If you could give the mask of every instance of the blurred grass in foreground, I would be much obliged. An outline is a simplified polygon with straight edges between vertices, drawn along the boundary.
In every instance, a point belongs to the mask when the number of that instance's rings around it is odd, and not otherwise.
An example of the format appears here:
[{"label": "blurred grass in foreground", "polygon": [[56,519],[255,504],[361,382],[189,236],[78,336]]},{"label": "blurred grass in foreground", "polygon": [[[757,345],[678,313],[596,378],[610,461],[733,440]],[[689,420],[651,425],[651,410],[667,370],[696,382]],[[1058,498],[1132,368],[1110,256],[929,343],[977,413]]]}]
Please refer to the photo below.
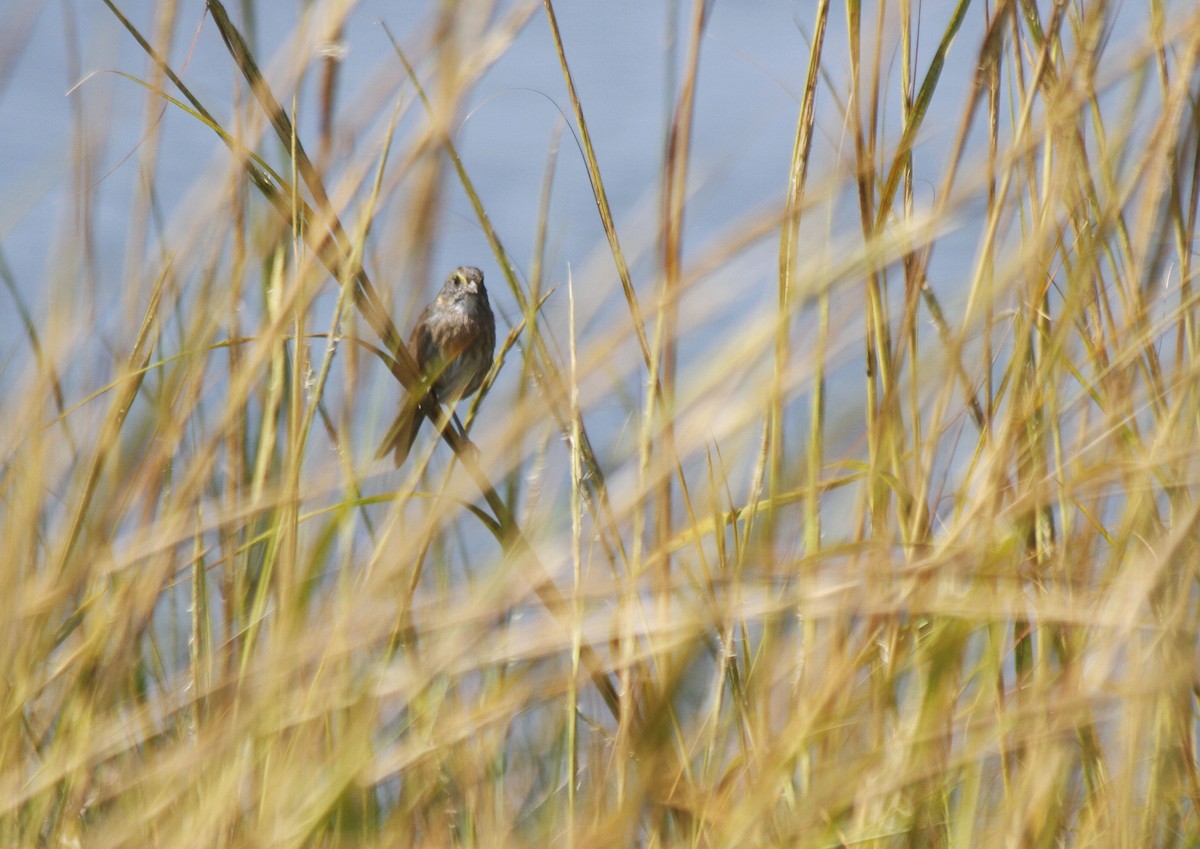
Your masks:
[{"label": "blurred grass in foreground", "polygon": [[[79,366],[90,328],[71,311],[26,319],[27,348],[0,412],[1,659],[0,844],[7,846],[1193,846],[1199,842],[1196,719],[1198,358],[1200,345],[1192,270],[1200,180],[1200,10],[1147,8],[1144,33],[1113,32],[1110,3],[961,5],[944,33],[922,32],[923,67],[912,68],[916,10],[902,2],[884,27],[847,3],[849,44],[825,40],[829,4],[802,5],[812,56],[780,207],[683,253],[695,87],[708,9],[696,2],[681,40],[682,72],[665,148],[654,279],[634,280],[561,42],[558,55],[613,264],[591,281],[622,304],[600,328],[546,327],[539,309],[548,292],[574,305],[574,282],[544,278],[544,239],[519,279],[452,143],[467,93],[531,15],[554,15],[549,1],[491,15],[486,4],[444,4],[415,63],[397,48],[394,112],[367,157],[346,157],[333,120],[301,139],[291,124],[292,91],[337,66],[312,47],[337,35],[340,14],[322,6],[292,65],[267,81],[218,2],[208,23],[224,34],[241,99],[224,125],[175,83],[154,32],[145,38],[146,136],[135,157],[144,175],[128,245],[143,245],[157,212],[158,114],[168,96],[228,142],[228,170],[195,199],[195,228],[146,255],[131,248],[121,305],[124,348]],[[362,396],[397,332],[371,223],[383,200],[401,193],[402,219],[386,251],[416,282],[430,279],[431,228],[450,180],[469,193],[494,251],[488,285],[521,308],[475,428],[478,454],[451,431],[444,446],[421,440],[408,468],[387,478],[370,462],[380,402]],[[808,179],[817,100],[841,101],[862,230],[827,253],[811,250],[806,223],[826,218],[839,186]],[[719,322],[721,274],[763,239],[779,241],[777,292],[770,309]],[[941,172],[915,173],[912,156],[948,72],[973,76]],[[933,277],[941,237],[964,225],[978,231],[974,263],[953,280]],[[597,454],[597,410],[623,407],[629,418],[611,456]],[[964,15],[988,15],[986,39],[949,48]],[[679,347],[716,323],[725,336],[682,358]],[[880,103],[900,98],[903,127],[889,138]],[[849,90],[831,91],[821,68],[850,64]],[[155,33],[173,32],[174,5],[161,3]],[[15,304],[38,283],[5,278]],[[935,187],[924,209],[912,199],[916,181]],[[78,193],[80,240],[94,211]],[[898,43],[899,73],[878,70]]]}]

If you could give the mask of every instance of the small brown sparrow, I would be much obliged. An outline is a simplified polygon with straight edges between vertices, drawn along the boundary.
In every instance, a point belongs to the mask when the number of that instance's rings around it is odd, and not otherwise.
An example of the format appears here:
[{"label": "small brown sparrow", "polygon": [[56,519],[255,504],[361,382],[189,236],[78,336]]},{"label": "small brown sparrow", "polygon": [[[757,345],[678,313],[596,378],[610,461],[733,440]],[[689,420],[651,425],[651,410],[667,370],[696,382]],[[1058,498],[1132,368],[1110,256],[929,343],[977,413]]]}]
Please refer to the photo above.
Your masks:
[{"label": "small brown sparrow", "polygon": [[428,387],[432,392],[424,398],[406,399],[397,418],[386,435],[376,455],[377,460],[392,451],[397,468],[405,462],[424,417],[419,407],[431,393],[437,402],[452,405],[478,391],[493,361],[495,341],[495,320],[488,300],[482,270],[463,265],[449,275],[436,299],[424,309],[408,342],[408,350],[422,373],[422,383],[413,388]]}]

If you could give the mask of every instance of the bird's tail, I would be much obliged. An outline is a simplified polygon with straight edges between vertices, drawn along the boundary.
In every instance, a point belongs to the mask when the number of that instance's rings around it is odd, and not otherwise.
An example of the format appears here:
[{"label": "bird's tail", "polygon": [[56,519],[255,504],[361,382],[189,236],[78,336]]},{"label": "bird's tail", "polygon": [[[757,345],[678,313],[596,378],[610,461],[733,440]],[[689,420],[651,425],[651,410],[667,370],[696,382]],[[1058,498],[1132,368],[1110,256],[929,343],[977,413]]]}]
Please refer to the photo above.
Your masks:
[{"label": "bird's tail", "polygon": [[393,452],[394,463],[397,468],[401,467],[407,459],[413,445],[423,417],[418,408],[406,402],[385,436],[375,456],[376,461]]}]

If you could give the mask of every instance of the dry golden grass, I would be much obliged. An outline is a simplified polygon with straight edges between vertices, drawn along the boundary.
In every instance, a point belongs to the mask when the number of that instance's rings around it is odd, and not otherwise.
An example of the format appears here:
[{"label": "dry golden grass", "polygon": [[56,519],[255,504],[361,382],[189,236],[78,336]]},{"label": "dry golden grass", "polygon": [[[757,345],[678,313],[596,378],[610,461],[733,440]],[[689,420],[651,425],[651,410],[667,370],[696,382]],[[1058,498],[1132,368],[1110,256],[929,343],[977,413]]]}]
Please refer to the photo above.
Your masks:
[{"label": "dry golden grass", "polygon": [[[1111,31],[1118,12],[1105,2],[961,4],[944,33],[922,32],[923,70],[911,68],[917,10],[903,0],[881,27],[856,5],[800,4],[812,51],[790,172],[777,175],[785,202],[684,253],[682,239],[706,5],[690,6],[653,237],[641,242],[611,210],[551,3],[522,3],[491,17],[487,1],[444,5],[419,58],[396,51],[394,79],[376,89],[373,156],[338,159],[337,127],[300,139],[290,120],[294,90],[332,67],[311,50],[266,80],[219,2],[208,0],[241,101],[221,124],[162,62],[172,3],[143,40],[147,123],[137,165],[150,175],[164,158],[154,118],[168,100],[218,132],[230,151],[223,173],[188,198],[193,226],[159,231],[153,259],[129,260],[111,360],[75,363],[93,329],[72,311],[26,318],[27,344],[0,410],[0,628],[0,846],[1130,847],[1198,845],[1197,696],[1200,374],[1192,259],[1200,194],[1200,9],[1149,4],[1141,32]],[[466,95],[532,15],[547,16],[605,236],[606,266],[566,281],[543,276],[545,212],[529,279],[519,278],[453,144]],[[412,364],[385,361],[396,340],[386,258],[428,280],[431,226],[449,180],[466,190],[494,252],[488,283],[521,309],[488,388],[463,417],[477,451],[456,430],[422,441],[405,471],[388,474],[370,458],[389,411],[370,390],[383,370],[407,384]],[[727,288],[748,248],[778,242],[779,274],[765,310],[731,310]],[[844,103],[848,175],[809,177],[818,101]],[[862,227],[822,252],[810,240],[849,181]],[[924,174],[913,163],[933,109],[953,109],[951,155]],[[974,235],[972,263],[951,280],[935,257],[949,233]],[[143,245],[160,201],[148,179],[131,213],[130,246]],[[963,16],[987,15],[986,38],[947,54]],[[940,103],[949,71],[972,77],[965,104]],[[377,212],[400,195],[386,250],[374,244]],[[567,326],[548,327],[541,306],[549,293],[566,304]],[[633,252],[657,251],[653,279],[633,279]],[[886,135],[880,102],[901,99],[903,127]],[[329,3],[312,38],[336,32],[344,11]],[[823,68],[849,64],[850,90],[832,90]],[[827,22],[847,14],[848,44],[826,39]],[[15,302],[36,281],[6,280]],[[914,201],[915,183],[934,187],[924,208]],[[879,70],[898,44],[899,71]],[[77,222],[96,213],[84,191]]]}]

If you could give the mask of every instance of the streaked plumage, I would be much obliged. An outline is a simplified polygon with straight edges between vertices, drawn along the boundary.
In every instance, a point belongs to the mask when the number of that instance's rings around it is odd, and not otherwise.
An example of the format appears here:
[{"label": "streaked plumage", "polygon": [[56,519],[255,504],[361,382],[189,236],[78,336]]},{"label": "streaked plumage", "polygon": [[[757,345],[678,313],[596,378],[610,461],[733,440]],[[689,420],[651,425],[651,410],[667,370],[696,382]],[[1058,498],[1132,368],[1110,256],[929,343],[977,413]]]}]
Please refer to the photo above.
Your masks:
[{"label": "streaked plumage", "polygon": [[[478,391],[492,363],[495,343],[495,324],[481,270],[464,265],[450,274],[437,297],[422,313],[409,341],[408,350],[425,376],[429,380],[439,403],[452,404]],[[414,399],[407,399],[380,447],[377,459],[393,451],[395,466],[400,467],[407,458],[424,417]]]}]

